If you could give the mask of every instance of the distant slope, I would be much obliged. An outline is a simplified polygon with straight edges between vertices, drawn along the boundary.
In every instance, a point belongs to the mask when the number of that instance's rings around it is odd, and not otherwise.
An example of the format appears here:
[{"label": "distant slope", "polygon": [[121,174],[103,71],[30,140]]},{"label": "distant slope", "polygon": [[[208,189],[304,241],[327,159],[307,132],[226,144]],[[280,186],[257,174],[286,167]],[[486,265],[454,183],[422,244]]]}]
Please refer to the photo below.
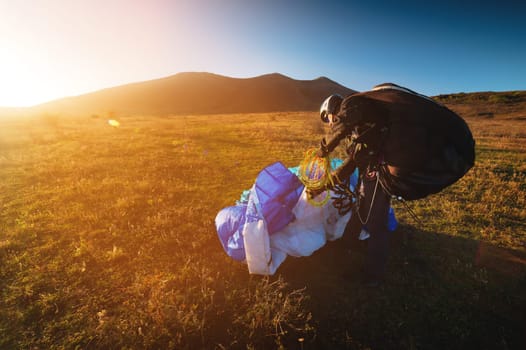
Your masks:
[{"label": "distant slope", "polygon": [[508,91],[506,92],[484,92],[466,93],[446,94],[435,96],[434,99],[442,103],[452,110],[456,112],[463,117],[501,118],[502,119],[522,119],[526,120],[526,91]]},{"label": "distant slope", "polygon": [[29,108],[19,107],[20,108],[14,107],[0,107],[0,118],[16,117],[21,115],[23,114],[27,114],[29,110]]},{"label": "distant slope", "polygon": [[209,73],[189,72],[174,75],[166,78],[114,87],[83,95],[57,100],[34,107],[38,112],[56,112],[69,114],[88,113],[92,114],[112,112],[122,114],[161,115],[192,114],[242,113],[259,112],[317,110],[325,97],[333,93],[348,94],[354,91],[324,77],[313,80],[295,80],[277,73],[244,79],[227,77]]}]

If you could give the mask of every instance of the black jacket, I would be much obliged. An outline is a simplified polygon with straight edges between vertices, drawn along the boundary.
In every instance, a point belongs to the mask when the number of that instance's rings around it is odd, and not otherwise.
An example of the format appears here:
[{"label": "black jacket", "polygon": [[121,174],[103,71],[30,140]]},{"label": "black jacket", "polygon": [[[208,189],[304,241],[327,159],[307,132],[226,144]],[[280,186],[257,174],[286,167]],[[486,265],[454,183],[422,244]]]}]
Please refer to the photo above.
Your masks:
[{"label": "black jacket", "polygon": [[[387,123],[387,111],[380,108],[376,105],[369,105],[367,101],[364,101],[360,98],[352,98],[356,95],[349,95],[342,103],[340,110],[335,119],[328,134],[322,139],[319,153],[323,155],[332,152],[342,141],[347,140],[347,157],[339,168],[335,170],[334,174],[339,182],[349,178],[357,166],[362,174],[368,168],[375,167],[381,160],[382,156],[381,151],[381,147],[388,130]],[[363,112],[366,108],[371,113],[371,117],[364,118]]]}]

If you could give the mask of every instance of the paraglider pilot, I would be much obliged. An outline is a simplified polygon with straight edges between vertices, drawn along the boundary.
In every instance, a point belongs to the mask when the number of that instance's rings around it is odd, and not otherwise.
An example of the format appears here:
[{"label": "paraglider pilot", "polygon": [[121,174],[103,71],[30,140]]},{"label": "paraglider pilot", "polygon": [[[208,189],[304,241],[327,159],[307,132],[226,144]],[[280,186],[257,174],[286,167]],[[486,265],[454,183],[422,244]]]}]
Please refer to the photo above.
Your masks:
[{"label": "paraglider pilot", "polygon": [[[346,142],[347,157],[342,165],[333,172],[327,184],[335,195],[333,203],[342,215],[345,211],[354,210],[346,230],[352,235],[365,229],[369,235],[364,271],[366,284],[376,285],[383,279],[389,248],[389,235],[388,231],[390,199],[394,197],[403,201],[419,199],[437,193],[461,179],[475,163],[475,142],[467,124],[460,116],[429,97],[392,83],[385,83],[376,86],[370,91],[352,94],[344,98],[338,95],[331,95],[323,103],[320,109],[320,116],[323,122],[329,123],[331,129],[322,140],[317,156],[324,157],[335,149],[341,142]],[[357,167],[359,175],[357,190],[350,191],[347,181]],[[308,192],[314,196],[323,189]]]},{"label": "paraglider pilot", "polygon": [[[342,165],[335,170],[332,175],[334,184],[332,190],[345,196],[345,192],[349,193],[347,180],[357,167],[359,171],[359,179],[356,194],[353,194],[354,199],[348,197],[345,205],[335,199],[335,203],[339,203],[341,210],[354,210],[345,230],[355,237],[364,229],[369,235],[364,268],[363,281],[365,285],[374,287],[380,284],[384,277],[388,255],[390,234],[388,230],[388,219],[390,204],[390,197],[383,189],[379,181],[378,166],[382,160],[381,146],[387,132],[386,113],[377,109],[382,107],[371,105],[363,102],[358,104],[349,102],[352,94],[345,99],[339,95],[331,95],[321,104],[320,115],[322,121],[330,124],[330,130],[322,140],[317,155],[322,158],[334,150],[343,140],[346,144],[347,157]],[[313,197],[320,194],[312,191],[308,194]],[[367,118],[362,117],[367,113]]]}]

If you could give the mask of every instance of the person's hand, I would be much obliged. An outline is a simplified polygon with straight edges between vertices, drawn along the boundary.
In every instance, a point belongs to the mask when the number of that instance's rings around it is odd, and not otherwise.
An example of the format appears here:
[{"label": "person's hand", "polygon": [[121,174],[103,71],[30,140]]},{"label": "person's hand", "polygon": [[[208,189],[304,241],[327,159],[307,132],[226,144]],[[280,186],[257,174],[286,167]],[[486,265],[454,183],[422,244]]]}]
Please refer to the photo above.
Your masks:
[{"label": "person's hand", "polygon": [[326,157],[325,156],[329,153],[327,147],[325,138],[323,138],[320,143],[320,146],[316,153],[316,156],[320,158]]}]

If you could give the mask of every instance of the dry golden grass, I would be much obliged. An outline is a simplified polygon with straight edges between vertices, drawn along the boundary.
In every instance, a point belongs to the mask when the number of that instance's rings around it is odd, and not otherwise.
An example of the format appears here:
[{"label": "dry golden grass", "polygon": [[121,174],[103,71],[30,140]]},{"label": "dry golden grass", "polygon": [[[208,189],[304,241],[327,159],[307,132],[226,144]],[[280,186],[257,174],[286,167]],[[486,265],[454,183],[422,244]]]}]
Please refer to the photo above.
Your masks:
[{"label": "dry golden grass", "polygon": [[[213,220],[220,209],[234,203],[265,166],[279,159],[287,166],[297,166],[307,148],[316,147],[323,131],[315,112],[169,117],[171,118],[102,116],[67,118],[52,115],[0,121],[0,348],[137,349],[289,348],[293,349],[346,348],[480,348],[503,349],[524,347],[525,272],[524,267],[526,204],[525,120],[468,119],[477,141],[477,164],[464,179],[440,194],[411,204],[426,226],[416,225],[403,207],[395,203],[401,226],[395,233],[386,287],[371,291],[359,285],[362,253],[349,251],[346,238],[330,244],[308,258],[288,259],[273,278],[250,277],[245,266],[226,257],[217,239]],[[119,120],[120,127],[109,126],[108,119]]]}]

